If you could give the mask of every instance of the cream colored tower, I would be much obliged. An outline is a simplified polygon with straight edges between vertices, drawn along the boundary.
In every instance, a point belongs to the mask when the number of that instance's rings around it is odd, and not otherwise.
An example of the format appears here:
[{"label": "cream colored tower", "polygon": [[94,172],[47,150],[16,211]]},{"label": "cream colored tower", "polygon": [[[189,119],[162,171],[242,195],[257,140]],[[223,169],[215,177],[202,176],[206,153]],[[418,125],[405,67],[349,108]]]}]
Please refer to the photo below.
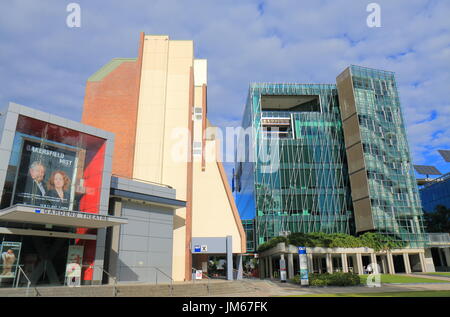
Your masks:
[{"label": "cream colored tower", "polygon": [[173,272],[172,276],[175,281],[189,280],[191,276],[191,261],[190,241],[192,237],[223,237],[228,235],[233,237],[233,253],[245,253],[245,236],[237,210],[221,163],[216,161],[215,156],[205,156],[206,152],[215,153],[219,145],[215,140],[206,138],[207,119],[206,114],[207,60],[194,60],[193,41],[170,41],[168,36],[155,36],[145,35],[142,52],[142,64],[136,127],[136,137],[133,172],[133,178],[148,181],[166,184],[176,189],[177,199],[187,201],[187,207],[176,211],[174,218]]}]

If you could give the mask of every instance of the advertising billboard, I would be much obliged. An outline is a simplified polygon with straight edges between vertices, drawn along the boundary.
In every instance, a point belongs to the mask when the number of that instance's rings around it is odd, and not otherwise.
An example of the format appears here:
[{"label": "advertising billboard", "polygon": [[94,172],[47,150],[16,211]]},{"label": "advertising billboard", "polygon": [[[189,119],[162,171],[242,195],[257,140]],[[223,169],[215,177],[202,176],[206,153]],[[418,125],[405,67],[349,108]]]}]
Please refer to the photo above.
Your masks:
[{"label": "advertising billboard", "polygon": [[72,210],[73,206],[74,186],[76,174],[77,162],[77,151],[70,148],[32,140],[24,139],[21,151],[20,161],[17,174],[14,195],[14,204],[26,204],[48,208],[68,210]]},{"label": "advertising billboard", "polygon": [[15,278],[17,270],[17,266],[19,262],[20,253],[21,249],[21,242],[12,242],[2,241],[0,253],[1,254],[0,261],[0,279],[7,278]]}]

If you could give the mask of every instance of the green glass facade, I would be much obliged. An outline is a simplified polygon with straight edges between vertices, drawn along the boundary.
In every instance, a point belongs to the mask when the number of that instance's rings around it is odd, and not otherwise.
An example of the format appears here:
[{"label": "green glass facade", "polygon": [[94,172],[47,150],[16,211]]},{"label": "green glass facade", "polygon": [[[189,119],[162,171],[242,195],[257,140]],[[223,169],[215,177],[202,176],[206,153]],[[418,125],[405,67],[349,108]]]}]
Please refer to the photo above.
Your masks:
[{"label": "green glass facade", "polygon": [[414,175],[406,134],[405,126],[396,85],[394,73],[355,66],[351,66],[350,71],[353,84],[355,103],[359,126],[366,176],[367,174],[369,196],[374,229],[379,232],[386,233],[406,242],[412,247],[423,247],[428,239],[424,229],[423,216],[416,179]]},{"label": "green glass facade", "polygon": [[387,234],[411,247],[423,247],[428,238],[424,230],[421,206],[412,166],[394,73],[352,66],[337,78],[337,84],[251,84],[242,122],[245,136],[240,139],[237,156],[235,174],[236,204],[249,232],[253,223],[254,239],[253,249],[274,237],[296,232],[316,232],[358,234],[369,230]]},{"label": "green glass facade", "polygon": [[[340,118],[336,85],[266,84],[255,84],[250,87],[249,96],[244,116],[243,129],[252,129],[250,150],[256,159],[252,162],[236,163],[237,187],[236,201],[242,216],[255,217],[255,229],[257,246],[273,237],[289,232],[353,233],[352,208],[342,129]],[[299,95],[298,99],[288,99]]]}]

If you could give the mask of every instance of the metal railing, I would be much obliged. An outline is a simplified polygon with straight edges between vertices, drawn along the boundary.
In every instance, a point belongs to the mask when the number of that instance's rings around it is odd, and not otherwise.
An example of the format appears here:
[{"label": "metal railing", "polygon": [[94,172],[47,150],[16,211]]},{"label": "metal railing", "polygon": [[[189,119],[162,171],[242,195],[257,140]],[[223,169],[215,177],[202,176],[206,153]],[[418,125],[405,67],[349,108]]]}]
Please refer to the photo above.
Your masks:
[{"label": "metal railing", "polygon": [[[83,265],[80,267],[85,268],[92,269],[94,270],[93,274],[95,273],[95,269],[101,269],[99,270],[103,273],[101,274],[106,274],[106,275],[108,278],[113,280],[112,290],[113,290],[112,296],[115,297],[117,296],[117,278],[104,269],[103,266],[95,265]],[[101,280],[103,280],[103,275],[102,278]]]},{"label": "metal railing", "polygon": [[158,272],[163,274],[165,276],[169,278],[171,283],[170,286],[170,295],[173,296],[173,281],[174,281],[171,276],[170,276],[162,271],[156,267],[152,267],[155,269],[156,275],[156,286],[158,283]]},{"label": "metal railing", "polygon": [[432,244],[443,244],[445,245],[450,244],[450,234],[448,233],[428,233],[429,239],[429,243]]}]

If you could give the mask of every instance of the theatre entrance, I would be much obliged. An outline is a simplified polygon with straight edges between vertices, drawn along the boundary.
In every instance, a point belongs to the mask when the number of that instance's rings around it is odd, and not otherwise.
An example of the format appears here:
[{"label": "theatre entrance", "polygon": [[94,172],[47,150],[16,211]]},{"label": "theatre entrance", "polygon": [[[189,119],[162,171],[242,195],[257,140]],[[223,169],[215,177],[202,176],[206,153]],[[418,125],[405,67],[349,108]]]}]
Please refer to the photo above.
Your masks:
[{"label": "theatre entrance", "polygon": [[[27,276],[31,281],[32,285],[44,285],[51,286],[64,285],[65,273],[67,261],[67,255],[69,246],[75,243],[75,239],[34,236],[1,235],[1,241],[8,241],[21,242],[22,246],[20,255],[19,264]],[[19,285],[26,285],[27,281],[22,276],[18,282]]]}]

